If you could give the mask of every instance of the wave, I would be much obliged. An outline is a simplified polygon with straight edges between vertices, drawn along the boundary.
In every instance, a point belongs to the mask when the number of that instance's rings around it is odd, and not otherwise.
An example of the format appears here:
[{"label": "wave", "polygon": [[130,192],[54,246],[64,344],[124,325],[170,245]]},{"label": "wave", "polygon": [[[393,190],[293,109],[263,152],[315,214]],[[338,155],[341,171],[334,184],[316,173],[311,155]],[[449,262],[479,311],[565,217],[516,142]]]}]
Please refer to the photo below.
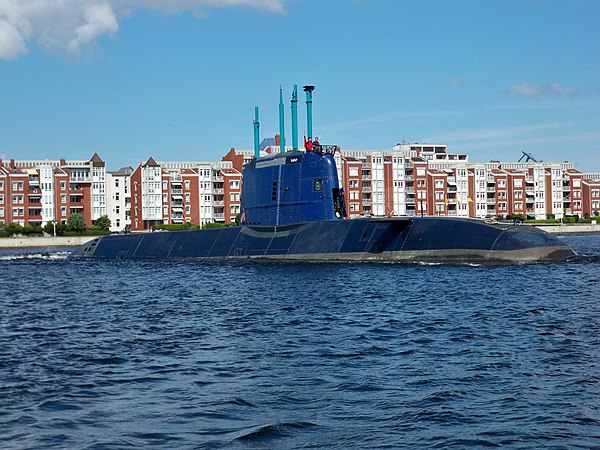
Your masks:
[{"label": "wave", "polygon": [[7,261],[30,260],[65,260],[71,252],[67,251],[62,251],[56,252],[43,251],[36,253],[25,253],[5,255],[0,255],[0,261]]}]

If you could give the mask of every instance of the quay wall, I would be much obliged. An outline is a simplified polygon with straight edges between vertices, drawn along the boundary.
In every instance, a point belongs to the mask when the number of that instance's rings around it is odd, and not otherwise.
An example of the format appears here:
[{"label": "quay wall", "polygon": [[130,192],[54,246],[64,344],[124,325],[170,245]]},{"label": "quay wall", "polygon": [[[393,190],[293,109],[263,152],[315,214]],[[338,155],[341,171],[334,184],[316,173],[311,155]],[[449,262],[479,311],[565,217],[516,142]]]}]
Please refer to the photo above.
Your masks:
[{"label": "quay wall", "polygon": [[600,224],[576,224],[550,225],[536,224],[535,226],[547,232],[552,233],[571,233],[594,232],[600,232]]},{"label": "quay wall", "polygon": [[78,246],[98,237],[96,236],[73,236],[27,237],[17,236],[19,237],[0,238],[0,248],[32,247],[68,246]]}]

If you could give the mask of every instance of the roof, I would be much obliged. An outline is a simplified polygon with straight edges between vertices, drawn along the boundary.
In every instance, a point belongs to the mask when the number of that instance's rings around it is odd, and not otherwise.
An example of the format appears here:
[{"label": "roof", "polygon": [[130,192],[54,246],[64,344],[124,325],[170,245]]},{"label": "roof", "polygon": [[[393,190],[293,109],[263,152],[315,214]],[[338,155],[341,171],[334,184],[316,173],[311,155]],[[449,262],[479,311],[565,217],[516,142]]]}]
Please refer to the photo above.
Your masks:
[{"label": "roof", "polygon": [[154,157],[150,157],[142,166],[144,167],[149,166],[159,167],[159,164],[152,158]]}]

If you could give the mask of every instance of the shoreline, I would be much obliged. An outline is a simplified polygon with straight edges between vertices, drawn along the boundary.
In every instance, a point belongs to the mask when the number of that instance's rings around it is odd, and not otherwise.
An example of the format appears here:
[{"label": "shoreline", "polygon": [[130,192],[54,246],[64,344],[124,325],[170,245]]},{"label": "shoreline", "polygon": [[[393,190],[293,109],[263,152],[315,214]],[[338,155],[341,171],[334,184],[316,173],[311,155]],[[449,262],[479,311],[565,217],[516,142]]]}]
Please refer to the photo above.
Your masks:
[{"label": "shoreline", "polygon": [[98,237],[99,236],[67,236],[31,237],[24,237],[20,236],[16,237],[0,238],[0,248],[41,247],[70,246],[79,246]]},{"label": "shoreline", "polygon": [[579,233],[596,232],[600,232],[600,225],[596,224],[557,224],[555,225],[533,224],[527,226],[535,226],[549,233]]}]

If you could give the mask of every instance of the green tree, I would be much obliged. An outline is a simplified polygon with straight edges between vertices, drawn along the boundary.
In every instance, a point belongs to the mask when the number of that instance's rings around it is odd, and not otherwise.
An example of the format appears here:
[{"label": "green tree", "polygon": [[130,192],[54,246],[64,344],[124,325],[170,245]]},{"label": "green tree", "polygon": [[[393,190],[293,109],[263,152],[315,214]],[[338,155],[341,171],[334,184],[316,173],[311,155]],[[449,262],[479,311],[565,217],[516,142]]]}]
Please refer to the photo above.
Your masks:
[{"label": "green tree", "polygon": [[[66,229],[66,225],[63,224],[59,222],[48,221],[44,227],[44,231],[48,234],[52,236],[54,235],[54,230],[56,230],[56,235],[61,237]],[[56,223],[56,227],[54,227],[53,223]]]},{"label": "green tree", "polygon": [[109,217],[106,215],[104,215],[100,217],[95,221],[95,226],[99,227],[101,230],[105,231],[109,231],[111,225],[111,221]]},{"label": "green tree", "polygon": [[18,234],[22,234],[23,230],[23,228],[20,224],[16,223],[11,223],[9,224],[4,226],[4,231],[8,236],[12,236]]},{"label": "green tree", "polygon": [[85,219],[82,214],[78,213],[72,213],[67,219],[67,231],[74,231],[78,233],[82,233],[86,228]]}]

